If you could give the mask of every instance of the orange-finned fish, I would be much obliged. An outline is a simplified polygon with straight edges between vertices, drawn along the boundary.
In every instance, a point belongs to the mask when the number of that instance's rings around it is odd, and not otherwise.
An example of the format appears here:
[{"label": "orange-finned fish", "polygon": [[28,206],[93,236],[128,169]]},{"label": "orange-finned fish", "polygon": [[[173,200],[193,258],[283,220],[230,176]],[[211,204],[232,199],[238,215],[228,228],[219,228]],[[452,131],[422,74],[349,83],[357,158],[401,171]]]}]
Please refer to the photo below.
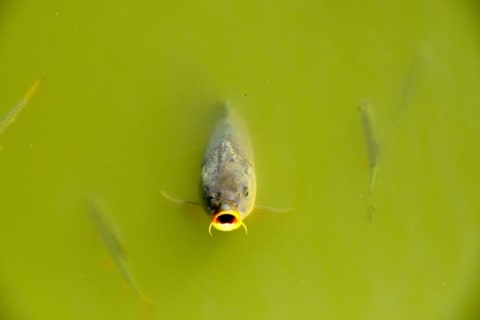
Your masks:
[{"label": "orange-finned fish", "polygon": [[134,275],[127,260],[127,256],[123,246],[112,226],[109,222],[104,212],[106,210],[102,202],[92,194],[87,194],[86,201],[90,217],[96,228],[98,233],[107,249],[109,254],[115,263],[125,280],[135,293],[139,296],[141,301],[145,306],[150,305],[156,304],[145,295],[135,280]]},{"label": "orange-finned fish", "polygon": [[10,110],[4,115],[0,119],[0,136],[4,133],[9,126],[15,122],[16,118],[38,89],[40,83],[40,79],[37,79],[29,89],[28,91],[21,101]]},{"label": "orange-finned fish", "polygon": [[251,212],[255,206],[256,186],[256,180],[252,147],[245,127],[240,119],[231,108],[225,105],[223,117],[219,121],[214,129],[204,155],[201,171],[201,177],[200,190],[202,203],[207,212],[213,217],[209,227],[210,235],[212,227],[221,231],[230,231],[235,230],[243,226],[247,233],[247,229],[243,221]]}]

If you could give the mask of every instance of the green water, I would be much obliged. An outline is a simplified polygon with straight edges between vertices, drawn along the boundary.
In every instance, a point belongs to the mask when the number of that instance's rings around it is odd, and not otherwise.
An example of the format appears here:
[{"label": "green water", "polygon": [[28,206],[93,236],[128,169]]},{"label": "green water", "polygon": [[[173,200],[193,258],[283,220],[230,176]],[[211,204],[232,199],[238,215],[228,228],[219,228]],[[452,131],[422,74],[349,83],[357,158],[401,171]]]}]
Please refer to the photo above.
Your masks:
[{"label": "green water", "polygon": [[[83,1],[6,1],[0,1],[0,115],[15,105],[39,75],[44,77],[38,93],[0,140],[0,255],[0,319],[478,319],[480,248],[479,152],[480,8],[472,1],[285,1]],[[289,213],[256,212],[247,218],[248,236],[241,232],[208,234],[209,219],[198,208],[171,203],[160,195],[162,188],[178,198],[196,200],[202,153],[214,120],[214,103],[227,98],[247,122],[255,150],[259,204],[281,208],[296,207]],[[109,261],[107,251],[88,216],[83,197],[91,191],[105,203],[126,249],[133,274],[145,294],[157,303],[146,313],[118,269]],[[380,157],[376,182],[370,198],[367,153],[357,106],[364,101],[371,106],[380,139]]]}]

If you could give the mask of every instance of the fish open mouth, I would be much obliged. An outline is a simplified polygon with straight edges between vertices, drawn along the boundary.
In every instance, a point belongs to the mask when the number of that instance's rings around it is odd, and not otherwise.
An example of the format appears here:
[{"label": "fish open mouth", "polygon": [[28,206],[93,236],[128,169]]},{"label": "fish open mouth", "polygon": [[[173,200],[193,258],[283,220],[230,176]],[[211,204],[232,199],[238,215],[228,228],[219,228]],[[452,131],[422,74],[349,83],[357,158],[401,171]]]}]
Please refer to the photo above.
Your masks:
[{"label": "fish open mouth", "polygon": [[218,230],[226,232],[235,230],[243,226],[245,229],[246,234],[247,232],[247,228],[243,222],[241,217],[238,211],[232,210],[224,210],[226,211],[221,211],[215,214],[214,215],[212,221],[209,226],[209,232],[212,236],[211,228],[213,227]]}]

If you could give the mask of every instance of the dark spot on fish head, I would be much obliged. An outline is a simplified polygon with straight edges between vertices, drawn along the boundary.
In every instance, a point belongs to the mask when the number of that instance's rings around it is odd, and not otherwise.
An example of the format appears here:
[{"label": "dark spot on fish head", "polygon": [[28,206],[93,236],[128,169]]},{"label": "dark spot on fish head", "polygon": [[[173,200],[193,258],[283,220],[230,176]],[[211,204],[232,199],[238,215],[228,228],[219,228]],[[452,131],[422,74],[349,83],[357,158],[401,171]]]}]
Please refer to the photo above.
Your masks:
[{"label": "dark spot on fish head", "polygon": [[222,202],[217,198],[213,197],[210,197],[209,204],[209,208],[214,212],[216,212],[220,210],[222,206]]},{"label": "dark spot on fish head", "polygon": [[202,197],[205,205],[209,211],[214,212],[218,211],[221,205],[221,203],[219,200],[220,193],[214,193],[210,192],[210,188],[207,186],[203,186],[202,193]]},{"label": "dark spot on fish head", "polygon": [[236,195],[239,201],[240,200],[243,198],[248,198],[249,194],[249,190],[247,186],[244,186],[241,191],[242,192],[237,192]]},{"label": "dark spot on fish head", "polygon": [[246,197],[248,197],[249,193],[249,190],[247,186],[244,186],[243,189],[243,195]]}]

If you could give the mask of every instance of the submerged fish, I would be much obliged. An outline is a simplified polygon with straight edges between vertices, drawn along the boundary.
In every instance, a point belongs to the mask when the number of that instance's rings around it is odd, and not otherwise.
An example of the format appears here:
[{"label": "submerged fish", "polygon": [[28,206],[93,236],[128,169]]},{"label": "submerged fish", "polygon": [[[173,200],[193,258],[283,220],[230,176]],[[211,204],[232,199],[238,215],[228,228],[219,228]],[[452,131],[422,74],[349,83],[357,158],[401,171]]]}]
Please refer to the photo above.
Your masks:
[{"label": "submerged fish", "polygon": [[359,108],[360,115],[363,128],[368,160],[370,173],[369,176],[369,192],[371,195],[375,183],[378,166],[379,154],[379,145],[377,133],[374,124],[370,109],[366,104],[361,104]]},{"label": "submerged fish", "polygon": [[40,79],[35,81],[21,101],[4,115],[0,119],[0,136],[4,133],[9,126],[15,122],[16,118],[37,90],[40,84]]},{"label": "submerged fish", "polygon": [[210,235],[212,227],[221,231],[233,231],[243,226],[247,232],[247,229],[243,221],[251,212],[255,206],[256,186],[256,178],[254,170],[254,162],[251,144],[244,125],[232,109],[225,105],[224,114],[214,129],[204,155],[201,171],[201,177],[200,190],[202,203],[205,209],[212,217],[209,229]]},{"label": "submerged fish", "polygon": [[124,248],[116,233],[103,212],[104,210],[102,203],[95,197],[91,194],[87,194],[86,201],[88,208],[90,217],[96,228],[98,233],[107,249],[108,252],[114,262],[125,280],[131,288],[140,298],[142,302],[147,305],[154,304],[150,299],[146,297],[138,285],[130,268]]}]

